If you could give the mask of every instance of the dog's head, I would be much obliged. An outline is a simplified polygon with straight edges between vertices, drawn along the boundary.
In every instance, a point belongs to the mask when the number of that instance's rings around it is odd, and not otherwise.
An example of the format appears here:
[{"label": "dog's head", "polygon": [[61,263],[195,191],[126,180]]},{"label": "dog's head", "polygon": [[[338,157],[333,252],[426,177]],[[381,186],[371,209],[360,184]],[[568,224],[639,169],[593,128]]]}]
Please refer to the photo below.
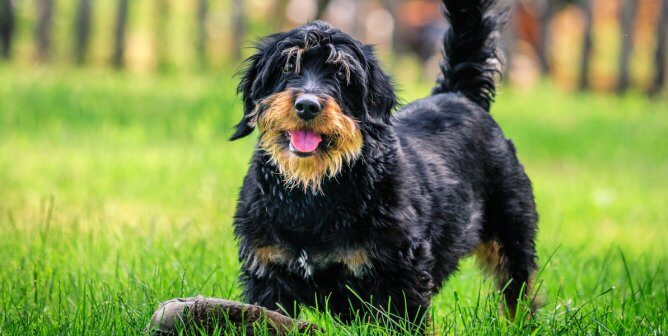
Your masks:
[{"label": "dog's head", "polygon": [[235,140],[251,133],[256,126],[260,133],[259,146],[279,169],[287,186],[318,190],[325,178],[338,175],[344,166],[358,159],[364,145],[364,133],[370,123],[387,123],[396,100],[390,78],[381,70],[371,47],[356,41],[346,34],[322,21],[316,21],[291,31],[272,35],[259,42],[256,54],[249,58],[238,91],[243,97],[244,115],[231,139]]}]

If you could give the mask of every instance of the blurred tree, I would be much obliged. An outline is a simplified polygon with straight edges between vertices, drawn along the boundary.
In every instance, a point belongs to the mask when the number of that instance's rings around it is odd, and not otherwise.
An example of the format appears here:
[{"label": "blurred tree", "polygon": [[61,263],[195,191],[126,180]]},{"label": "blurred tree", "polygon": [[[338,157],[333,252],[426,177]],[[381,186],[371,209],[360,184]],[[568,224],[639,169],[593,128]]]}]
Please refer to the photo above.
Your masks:
[{"label": "blurred tree", "polygon": [[323,19],[324,14],[331,1],[332,0],[318,0],[317,2],[318,6],[316,15],[316,19]]},{"label": "blurred tree", "polygon": [[233,56],[237,59],[241,59],[242,55],[241,51],[242,47],[242,43],[245,33],[245,8],[243,0],[232,0],[232,28],[234,52]]},{"label": "blurred tree", "polygon": [[657,23],[656,31],[657,43],[655,53],[655,76],[648,93],[652,96],[659,94],[663,89],[665,84],[666,68],[666,52],[668,33],[668,0],[662,0],[660,14]]},{"label": "blurred tree", "polygon": [[634,32],[634,25],[637,8],[637,0],[623,0],[620,10],[621,41],[621,46],[619,64],[618,69],[617,94],[622,94],[628,90],[629,82],[630,60],[633,46]]},{"label": "blurred tree", "polygon": [[591,58],[593,46],[593,39],[592,35],[593,27],[593,0],[582,0],[580,7],[581,7],[583,13],[584,23],[583,39],[579,74],[578,83],[578,90],[583,91],[589,88],[589,74]]},{"label": "blurred tree", "polygon": [[570,5],[577,4],[582,0],[526,0],[518,2],[517,10],[514,11],[516,18],[516,24],[519,30],[519,34],[518,38],[530,44],[536,54],[541,74],[545,76],[549,76],[551,72],[552,68],[550,57],[550,47],[552,36],[550,27],[554,18],[561,10]]},{"label": "blurred tree", "polygon": [[275,3],[274,11],[273,12],[277,14],[274,17],[274,30],[277,31],[282,31],[285,25],[286,14],[286,9],[288,4],[288,0],[276,0]]},{"label": "blurred tree", "polygon": [[128,11],[128,0],[119,0],[117,9],[114,36],[114,46],[112,58],[112,64],[115,68],[119,69],[124,67],[124,58],[125,48],[126,30]]},{"label": "blurred tree", "polygon": [[51,47],[51,35],[53,23],[54,4],[53,0],[38,0],[37,5],[38,15],[38,19],[36,32],[37,48],[37,54],[36,56],[37,60],[41,62],[48,61],[50,57]]},{"label": "blurred tree", "polygon": [[197,29],[198,33],[196,41],[196,51],[200,68],[201,69],[205,69],[208,67],[207,48],[208,33],[207,32],[208,8],[208,0],[198,0],[197,17]]},{"label": "blurred tree", "polygon": [[398,0],[391,3],[387,6],[397,6],[389,11],[394,14],[393,43],[398,50],[398,53],[413,53],[418,59],[425,71],[435,71],[438,60],[440,60],[439,53],[442,52],[443,37],[449,26],[448,22],[444,20],[441,12],[442,8],[442,4],[441,0],[428,0],[400,1]]},{"label": "blurred tree", "polygon": [[388,11],[392,14],[395,19],[394,28],[392,32],[392,47],[393,51],[397,54],[401,54],[406,52],[407,48],[401,35],[399,23],[397,19],[398,17],[398,12],[401,5],[401,0],[384,0],[383,3]]},{"label": "blurred tree", "polygon": [[[519,2],[511,2],[509,5],[508,12],[504,14],[508,22],[500,33],[499,42],[499,47],[502,53],[502,65],[505,71],[504,74],[510,72],[513,62],[513,52],[515,48],[515,41],[517,41],[517,26],[509,23],[513,19],[513,15],[518,9]],[[506,82],[509,80],[509,76],[504,76],[500,79]]]},{"label": "blurred tree", "polygon": [[14,8],[11,0],[0,0],[0,55],[5,59],[9,59],[11,54],[12,39],[15,27]]},{"label": "blurred tree", "polygon": [[92,0],[80,0],[79,3],[76,14],[74,31],[75,35],[74,57],[76,64],[82,65],[86,62],[86,58],[89,45],[91,30],[91,22]]},{"label": "blurred tree", "polygon": [[564,6],[563,2],[554,0],[537,0],[536,3],[539,18],[538,23],[538,40],[536,46],[536,54],[539,62],[541,73],[544,75],[549,75],[551,70],[548,47],[551,39],[549,27],[555,14]]},{"label": "blurred tree", "polygon": [[168,52],[169,48],[168,29],[169,13],[170,9],[168,0],[155,0],[155,15],[156,13],[155,22],[155,31],[154,46],[156,61],[156,69],[160,72],[165,72],[169,70],[169,65]]},{"label": "blurred tree", "polygon": [[362,40],[366,32],[363,18],[365,14],[364,7],[364,1],[354,1],[355,6],[351,8],[353,9],[353,18],[351,32],[351,34],[354,38]]}]

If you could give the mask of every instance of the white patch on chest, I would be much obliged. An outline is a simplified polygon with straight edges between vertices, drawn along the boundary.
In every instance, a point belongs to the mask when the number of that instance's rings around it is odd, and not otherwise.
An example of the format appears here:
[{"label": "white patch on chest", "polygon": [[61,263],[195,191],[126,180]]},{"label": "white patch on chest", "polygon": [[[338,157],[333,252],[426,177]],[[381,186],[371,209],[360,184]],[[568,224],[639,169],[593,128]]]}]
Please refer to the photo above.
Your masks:
[{"label": "white patch on chest", "polygon": [[304,250],[302,250],[297,261],[297,263],[302,270],[304,274],[305,277],[311,277],[313,273],[313,266],[309,264],[307,252]]}]

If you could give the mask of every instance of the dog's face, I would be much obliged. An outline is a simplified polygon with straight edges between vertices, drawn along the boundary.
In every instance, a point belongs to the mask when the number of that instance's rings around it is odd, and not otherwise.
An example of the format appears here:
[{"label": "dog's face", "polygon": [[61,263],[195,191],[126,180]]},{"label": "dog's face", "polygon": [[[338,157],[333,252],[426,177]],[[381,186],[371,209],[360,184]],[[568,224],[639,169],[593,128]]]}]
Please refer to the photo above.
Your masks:
[{"label": "dog's face", "polygon": [[364,133],[369,123],[387,123],[396,100],[390,79],[380,68],[371,47],[363,45],[342,32],[321,21],[316,21],[294,30],[269,36],[258,44],[257,53],[249,58],[238,90],[242,94],[244,103],[244,117],[236,127],[232,140],[249,135],[256,126],[260,132],[259,147],[279,169],[287,187],[297,187],[318,191],[325,178],[338,175],[344,166],[358,159],[364,145]]}]

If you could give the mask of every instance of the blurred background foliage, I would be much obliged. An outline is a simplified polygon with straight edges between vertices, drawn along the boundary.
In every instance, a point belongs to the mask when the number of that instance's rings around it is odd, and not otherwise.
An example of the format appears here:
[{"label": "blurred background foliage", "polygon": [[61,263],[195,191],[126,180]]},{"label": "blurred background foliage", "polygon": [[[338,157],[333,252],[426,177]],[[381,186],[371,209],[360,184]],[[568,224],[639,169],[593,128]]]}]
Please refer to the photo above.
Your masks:
[{"label": "blurred background foliage", "polygon": [[[172,298],[198,295],[242,299],[237,280],[239,267],[232,227],[236,199],[255,144],[254,136],[230,143],[226,138],[241,115],[234,75],[260,36],[299,25],[318,16],[365,42],[375,44],[385,69],[395,77],[400,97],[406,102],[429,94],[437,72],[440,36],[447,27],[438,0],[0,0],[0,335],[140,335],[158,302]],[[664,89],[668,0],[523,0],[512,2],[513,20],[501,37],[509,66],[492,114],[518,148],[518,154],[534,184],[540,216],[538,247],[541,272],[536,279],[546,305],[539,312],[537,325],[516,326],[498,318],[498,299],[471,260],[467,260],[434,300],[434,320],[443,334],[664,335],[668,329],[668,244],[668,144],[668,101]],[[360,333],[367,325],[329,327],[328,335],[389,334],[385,331]]]},{"label": "blurred background foliage", "polygon": [[[143,73],[152,72],[168,73],[231,71],[238,66],[240,58],[252,52],[249,42],[270,33],[294,27],[317,18],[326,20],[362,41],[377,45],[381,58],[394,69],[405,69],[418,80],[433,80],[439,57],[439,40],[447,26],[440,15],[440,0],[277,0],[273,1],[253,0],[148,0],[140,1],[118,0],[0,0],[0,51],[5,61],[18,66],[49,64],[103,68],[108,67]],[[502,36],[508,67],[507,81],[520,88],[535,86],[544,77],[567,89],[614,91],[622,93],[631,88],[653,95],[662,92],[665,80],[666,42],[668,31],[668,0],[508,0],[512,7],[512,22]]]}]

